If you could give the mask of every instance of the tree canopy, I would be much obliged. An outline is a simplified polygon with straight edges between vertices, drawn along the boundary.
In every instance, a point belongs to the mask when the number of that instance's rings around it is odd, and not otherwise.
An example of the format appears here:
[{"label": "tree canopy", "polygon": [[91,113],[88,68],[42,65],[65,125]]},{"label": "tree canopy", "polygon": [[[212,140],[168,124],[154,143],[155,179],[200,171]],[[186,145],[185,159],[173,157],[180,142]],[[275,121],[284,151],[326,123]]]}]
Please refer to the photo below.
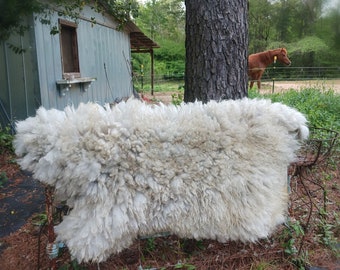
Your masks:
[{"label": "tree canopy", "polygon": [[[183,0],[150,0],[140,6],[139,11],[139,15],[136,19],[136,23],[149,37],[157,42],[161,47],[154,52],[155,60],[155,69],[157,74],[161,74],[168,77],[175,76],[184,76],[185,58],[185,10]],[[137,71],[142,63],[145,67],[145,70],[150,70],[150,59],[147,55],[133,54],[133,65]]]},{"label": "tree canopy", "polygon": [[[248,19],[249,23],[249,54],[279,47],[287,47],[289,55],[293,58],[293,66],[338,66],[340,59],[340,0],[335,0],[338,4],[337,8],[326,8],[331,0],[250,0],[249,5]],[[185,7],[182,0],[148,0],[140,7],[139,16],[136,20],[137,25],[148,35],[161,45],[161,49],[155,50],[155,69],[157,74],[178,73],[183,73],[184,69],[185,49]],[[137,63],[143,62],[147,68],[149,59],[136,55]]]},{"label": "tree canopy", "polygon": [[[287,47],[289,54],[294,58],[293,65],[304,65],[337,66],[340,59],[340,0],[250,0],[249,5],[248,19],[249,23],[249,53],[253,53],[282,46]],[[151,38],[161,45],[161,49],[155,50],[155,69],[157,74],[183,74],[185,63],[185,6],[183,0],[148,0],[138,5],[137,0],[104,0],[100,1],[84,0],[51,0],[47,2],[55,3],[66,13],[77,14],[85,4],[90,2],[104,4],[111,9],[113,15],[120,18],[122,22],[133,17],[139,27]],[[47,13],[43,13],[46,7],[46,1],[38,0],[0,0],[0,40],[6,40],[11,32],[23,33],[26,29],[24,16],[33,12],[41,14],[40,18],[44,23],[49,23]],[[136,69],[142,63],[148,71],[149,60],[147,56],[139,55],[134,55]],[[332,8],[327,8],[331,1],[338,4]],[[317,57],[317,61],[310,59]]]},{"label": "tree canopy", "polygon": [[1,9],[0,18],[0,41],[7,40],[12,33],[22,34],[28,29],[23,20],[25,16],[33,13],[34,12],[42,12],[43,8],[42,4],[35,0],[14,0],[8,1],[4,0],[0,0],[0,11]]},{"label": "tree canopy", "polygon": [[[287,47],[289,54],[293,56],[295,65],[317,65],[321,66],[338,65],[340,54],[338,49],[340,28],[339,24],[340,16],[340,1],[336,0],[339,8],[327,9],[327,5],[331,0],[253,0],[250,1],[249,16],[249,53],[253,53],[280,46]],[[318,55],[318,61],[314,61],[315,55]],[[333,62],[328,60],[333,58]],[[311,58],[306,61],[306,58]]]}]

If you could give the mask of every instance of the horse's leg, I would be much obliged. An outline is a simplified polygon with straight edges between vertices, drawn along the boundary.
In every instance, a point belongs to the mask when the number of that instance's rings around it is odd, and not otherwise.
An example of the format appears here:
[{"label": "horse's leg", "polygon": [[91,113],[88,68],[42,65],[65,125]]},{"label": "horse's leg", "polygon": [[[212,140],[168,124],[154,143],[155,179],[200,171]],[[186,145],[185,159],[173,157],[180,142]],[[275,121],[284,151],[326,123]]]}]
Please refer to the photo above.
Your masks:
[{"label": "horse's leg", "polygon": [[252,79],[250,82],[250,88],[251,90],[254,84],[254,81]]},{"label": "horse's leg", "polygon": [[258,91],[260,91],[261,87],[261,79],[264,72],[264,69],[261,69],[258,75],[257,80]]}]

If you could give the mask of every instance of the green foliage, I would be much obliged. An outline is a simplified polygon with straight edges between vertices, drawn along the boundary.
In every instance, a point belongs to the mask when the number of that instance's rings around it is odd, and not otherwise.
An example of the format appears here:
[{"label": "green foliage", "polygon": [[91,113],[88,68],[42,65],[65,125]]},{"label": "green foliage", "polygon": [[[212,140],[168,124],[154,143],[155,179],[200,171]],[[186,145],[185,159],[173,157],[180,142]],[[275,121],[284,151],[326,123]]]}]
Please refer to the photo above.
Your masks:
[{"label": "green foliage", "polygon": [[[98,13],[108,13],[114,17],[120,23],[118,28],[122,29],[123,25],[134,17],[138,17],[138,8],[139,6],[137,0],[109,0],[103,1],[81,0],[50,0],[49,5],[45,5],[43,10],[40,14],[39,19],[41,23],[51,25],[50,33],[53,34],[57,34],[59,31],[57,25],[52,25],[51,24],[50,17],[51,13],[53,13],[56,7],[58,11],[58,16],[68,17],[75,21],[75,22],[79,22],[79,19],[84,8],[87,4],[89,6]],[[91,17],[92,24],[96,24],[96,17]]]},{"label": "green foliage", "polygon": [[193,265],[180,262],[178,262],[174,267],[174,269],[181,269],[190,270],[194,270],[197,268]]},{"label": "green foliage", "polygon": [[24,33],[29,27],[24,21],[25,16],[30,15],[34,12],[41,12],[43,9],[43,7],[38,0],[13,0],[9,1],[0,1],[0,8],[1,12],[0,19],[0,42],[8,39],[10,35],[14,33],[18,34],[23,35]]},{"label": "green foliage", "polygon": [[329,48],[325,43],[323,40],[316,36],[306,36],[298,41],[295,46],[292,46],[291,53],[298,51],[303,53],[318,52],[324,52],[328,50],[329,50]]},{"label": "green foliage", "polygon": [[0,172],[0,187],[1,189],[8,180],[7,174],[4,172]]},{"label": "green foliage", "polygon": [[337,250],[336,246],[338,242],[336,237],[335,236],[333,231],[334,231],[339,228],[340,228],[340,223],[337,217],[336,212],[334,216],[336,217],[335,222],[331,224],[327,221],[328,213],[321,209],[320,213],[320,217],[319,221],[317,225],[317,235],[320,243],[324,245],[329,248],[338,256],[340,256],[340,254]]},{"label": "green foliage", "polygon": [[336,61],[340,55],[340,9],[333,9],[329,12],[323,11],[328,1],[318,0],[308,0],[304,1],[296,0],[282,0],[278,1],[260,0],[254,0],[249,2],[249,53],[252,53],[284,46],[288,48],[288,52],[291,57],[292,65],[297,66],[337,66],[339,61]]},{"label": "green foliage", "polygon": [[180,93],[176,93],[178,94],[173,94],[171,95],[172,99],[172,104],[176,105],[180,105],[183,101],[183,95]]},{"label": "green foliage", "polygon": [[250,42],[249,47],[249,53],[255,53],[260,51],[264,51],[267,48],[269,40],[268,39],[270,35],[273,30],[273,25],[271,21],[271,17],[273,12],[273,7],[269,0],[255,0],[250,3],[249,17],[249,38]]},{"label": "green foliage", "polygon": [[274,265],[273,264],[269,262],[263,261],[264,262],[259,262],[252,264],[252,265],[250,269],[251,270],[260,270],[273,269]]},{"label": "green foliage", "polygon": [[[1,1],[0,4],[1,15],[0,22],[0,41],[4,41],[8,39],[12,33],[23,35],[25,31],[27,31],[29,27],[25,22],[25,17],[30,16],[34,13],[39,15],[35,18],[39,18],[39,21],[44,24],[51,25],[51,34],[58,34],[58,28],[56,25],[52,25],[50,17],[56,8],[58,11],[58,15],[68,17],[77,22],[83,9],[86,5],[90,5],[92,9],[100,13],[107,12],[120,22],[120,28],[133,17],[136,18],[138,15],[138,2],[135,0],[109,0],[103,1],[81,0],[50,0],[46,2],[39,0],[13,0],[9,1]],[[93,23],[96,23],[95,18],[91,18]]]},{"label": "green foliage", "polygon": [[305,267],[308,263],[308,253],[306,252],[302,252],[298,250],[297,243],[298,240],[301,240],[304,235],[304,231],[299,221],[288,221],[287,226],[287,227],[283,233],[282,237],[284,238],[283,246],[285,254],[287,255],[297,268],[298,269],[305,269]]},{"label": "green foliage", "polygon": [[40,214],[35,214],[32,218],[32,224],[39,226],[42,226],[46,224],[47,222],[47,215],[44,213],[38,213]]},{"label": "green foliage", "polygon": [[13,44],[8,42],[7,44],[8,48],[9,48],[16,54],[21,54],[26,52],[26,49],[19,47]]},{"label": "green foliage", "polygon": [[165,70],[158,70],[162,73],[159,74],[176,73],[184,74],[185,64],[185,51],[184,44],[180,44],[172,40],[163,40],[159,43],[161,47],[155,51],[155,58],[157,62],[161,62],[166,64],[165,66]]},{"label": "green foliage", "polygon": [[13,148],[12,143],[14,137],[13,136],[9,127],[4,128],[4,129],[0,127],[0,154],[4,152],[5,151],[13,152]]},{"label": "green foliage", "polygon": [[86,270],[87,268],[80,266],[78,262],[76,260],[72,260],[70,263],[64,264],[60,267],[59,266],[58,270]]},{"label": "green foliage", "polygon": [[[138,9],[139,9],[139,5],[137,1],[135,0],[118,0],[112,1],[108,0],[106,1],[105,1],[108,8],[109,12],[114,18],[118,19],[122,26],[127,22],[131,20],[131,18],[137,18],[139,14]],[[94,1],[89,1],[92,2]]]},{"label": "green foliage", "polygon": [[[251,0],[249,4],[249,53],[254,53],[260,51],[281,47],[287,47],[293,66],[337,66],[340,55],[340,10],[334,10],[327,13],[322,13],[326,2],[319,0],[314,1],[284,0],[277,1],[263,0]],[[184,73],[185,63],[185,13],[183,1],[177,0],[161,0],[153,1],[149,0],[145,4],[141,4],[139,16],[136,20],[137,25],[150,37],[162,47],[155,51],[155,74],[171,77]],[[150,58],[147,54],[140,63],[145,64],[145,70],[150,70]],[[138,71],[138,65],[133,70]]]},{"label": "green foliage", "polygon": [[322,91],[322,90],[315,88],[307,88],[300,91],[292,90],[282,93],[262,95],[257,94],[251,91],[249,94],[250,97],[261,97],[270,98],[274,102],[281,102],[287,105],[295,108],[301,112],[306,115],[310,126],[334,130],[340,132],[340,95],[331,90]]},{"label": "green foliage", "polygon": [[184,44],[185,36],[185,11],[184,6],[182,0],[155,0],[151,1],[148,1],[140,7],[139,12],[140,16],[136,20],[136,22],[141,29],[149,36],[153,39],[157,41],[165,40],[171,40]]},{"label": "green foliage", "polygon": [[[182,0],[161,0],[159,1],[149,1],[140,7],[139,16],[136,20],[136,24],[140,27],[142,31],[154,40],[160,45],[160,48],[154,51],[155,57],[155,73],[168,76],[174,74],[179,74],[183,77],[185,66],[185,10]],[[145,70],[150,70],[150,57],[143,56],[143,63],[145,66]],[[138,66],[133,69],[138,72]],[[134,56],[135,59],[138,58]]]},{"label": "green foliage", "polygon": [[[183,87],[183,81],[171,80],[164,80],[163,82],[159,83],[157,83],[154,87],[154,92],[179,92],[183,93],[184,88]],[[136,90],[139,92],[148,91],[152,88],[151,87],[150,81],[144,85],[143,90],[141,87],[140,82],[139,80],[137,85],[134,85]]]},{"label": "green foliage", "polygon": [[274,9],[273,10],[272,19],[275,26],[277,40],[283,40],[287,42],[292,42],[305,36],[311,35],[314,31],[316,22],[320,19],[324,2],[323,0],[306,1],[294,0],[282,0],[280,1],[271,1]]},{"label": "green foliage", "polygon": [[296,66],[323,66],[327,63],[326,60],[330,53],[330,47],[326,44],[324,40],[316,36],[307,36],[295,42],[291,43],[288,46],[289,53],[291,59],[295,59],[293,64]]},{"label": "green foliage", "polygon": [[[9,127],[7,127],[4,129],[1,128],[1,125],[0,128],[0,154],[7,153],[13,153],[14,151],[12,144],[13,138],[13,136]],[[4,184],[8,181],[8,177],[6,173],[7,172],[0,172],[0,188],[2,188]]]},{"label": "green foliage", "polygon": [[155,242],[155,238],[151,237],[152,238],[148,238],[147,241],[146,250],[149,252],[151,252],[155,250],[156,246]]},{"label": "green foliage", "polygon": [[[155,74],[160,74],[164,75],[164,77],[168,76],[172,78],[177,75],[182,79],[184,75],[185,65],[185,51],[184,44],[180,43],[170,40],[164,39],[166,40],[157,41],[160,46],[160,48],[154,51],[154,60],[155,58],[154,66]],[[145,75],[149,75],[151,68],[151,59],[149,54],[132,54],[132,63],[134,74],[141,74],[141,65],[145,66],[144,67],[144,71]]]}]

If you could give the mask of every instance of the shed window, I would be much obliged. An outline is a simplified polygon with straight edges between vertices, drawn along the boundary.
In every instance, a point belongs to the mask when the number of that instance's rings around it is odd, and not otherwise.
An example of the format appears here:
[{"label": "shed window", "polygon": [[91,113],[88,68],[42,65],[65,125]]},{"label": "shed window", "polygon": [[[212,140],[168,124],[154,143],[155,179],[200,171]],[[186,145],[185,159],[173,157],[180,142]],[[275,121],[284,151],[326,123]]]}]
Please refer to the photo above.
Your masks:
[{"label": "shed window", "polygon": [[77,26],[75,23],[59,19],[60,33],[60,39],[61,51],[63,74],[64,79],[69,79],[76,78],[80,77],[79,60],[78,48],[77,37]]}]

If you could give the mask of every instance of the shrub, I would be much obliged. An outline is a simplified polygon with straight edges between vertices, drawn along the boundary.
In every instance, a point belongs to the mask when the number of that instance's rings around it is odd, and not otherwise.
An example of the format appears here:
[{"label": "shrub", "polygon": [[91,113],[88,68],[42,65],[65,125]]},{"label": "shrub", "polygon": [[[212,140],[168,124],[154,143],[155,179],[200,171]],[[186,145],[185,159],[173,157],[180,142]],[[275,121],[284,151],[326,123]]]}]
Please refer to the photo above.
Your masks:
[{"label": "shrub", "polygon": [[0,154],[6,151],[14,152],[13,151],[12,143],[13,139],[13,136],[9,127],[4,128],[0,127]]}]

